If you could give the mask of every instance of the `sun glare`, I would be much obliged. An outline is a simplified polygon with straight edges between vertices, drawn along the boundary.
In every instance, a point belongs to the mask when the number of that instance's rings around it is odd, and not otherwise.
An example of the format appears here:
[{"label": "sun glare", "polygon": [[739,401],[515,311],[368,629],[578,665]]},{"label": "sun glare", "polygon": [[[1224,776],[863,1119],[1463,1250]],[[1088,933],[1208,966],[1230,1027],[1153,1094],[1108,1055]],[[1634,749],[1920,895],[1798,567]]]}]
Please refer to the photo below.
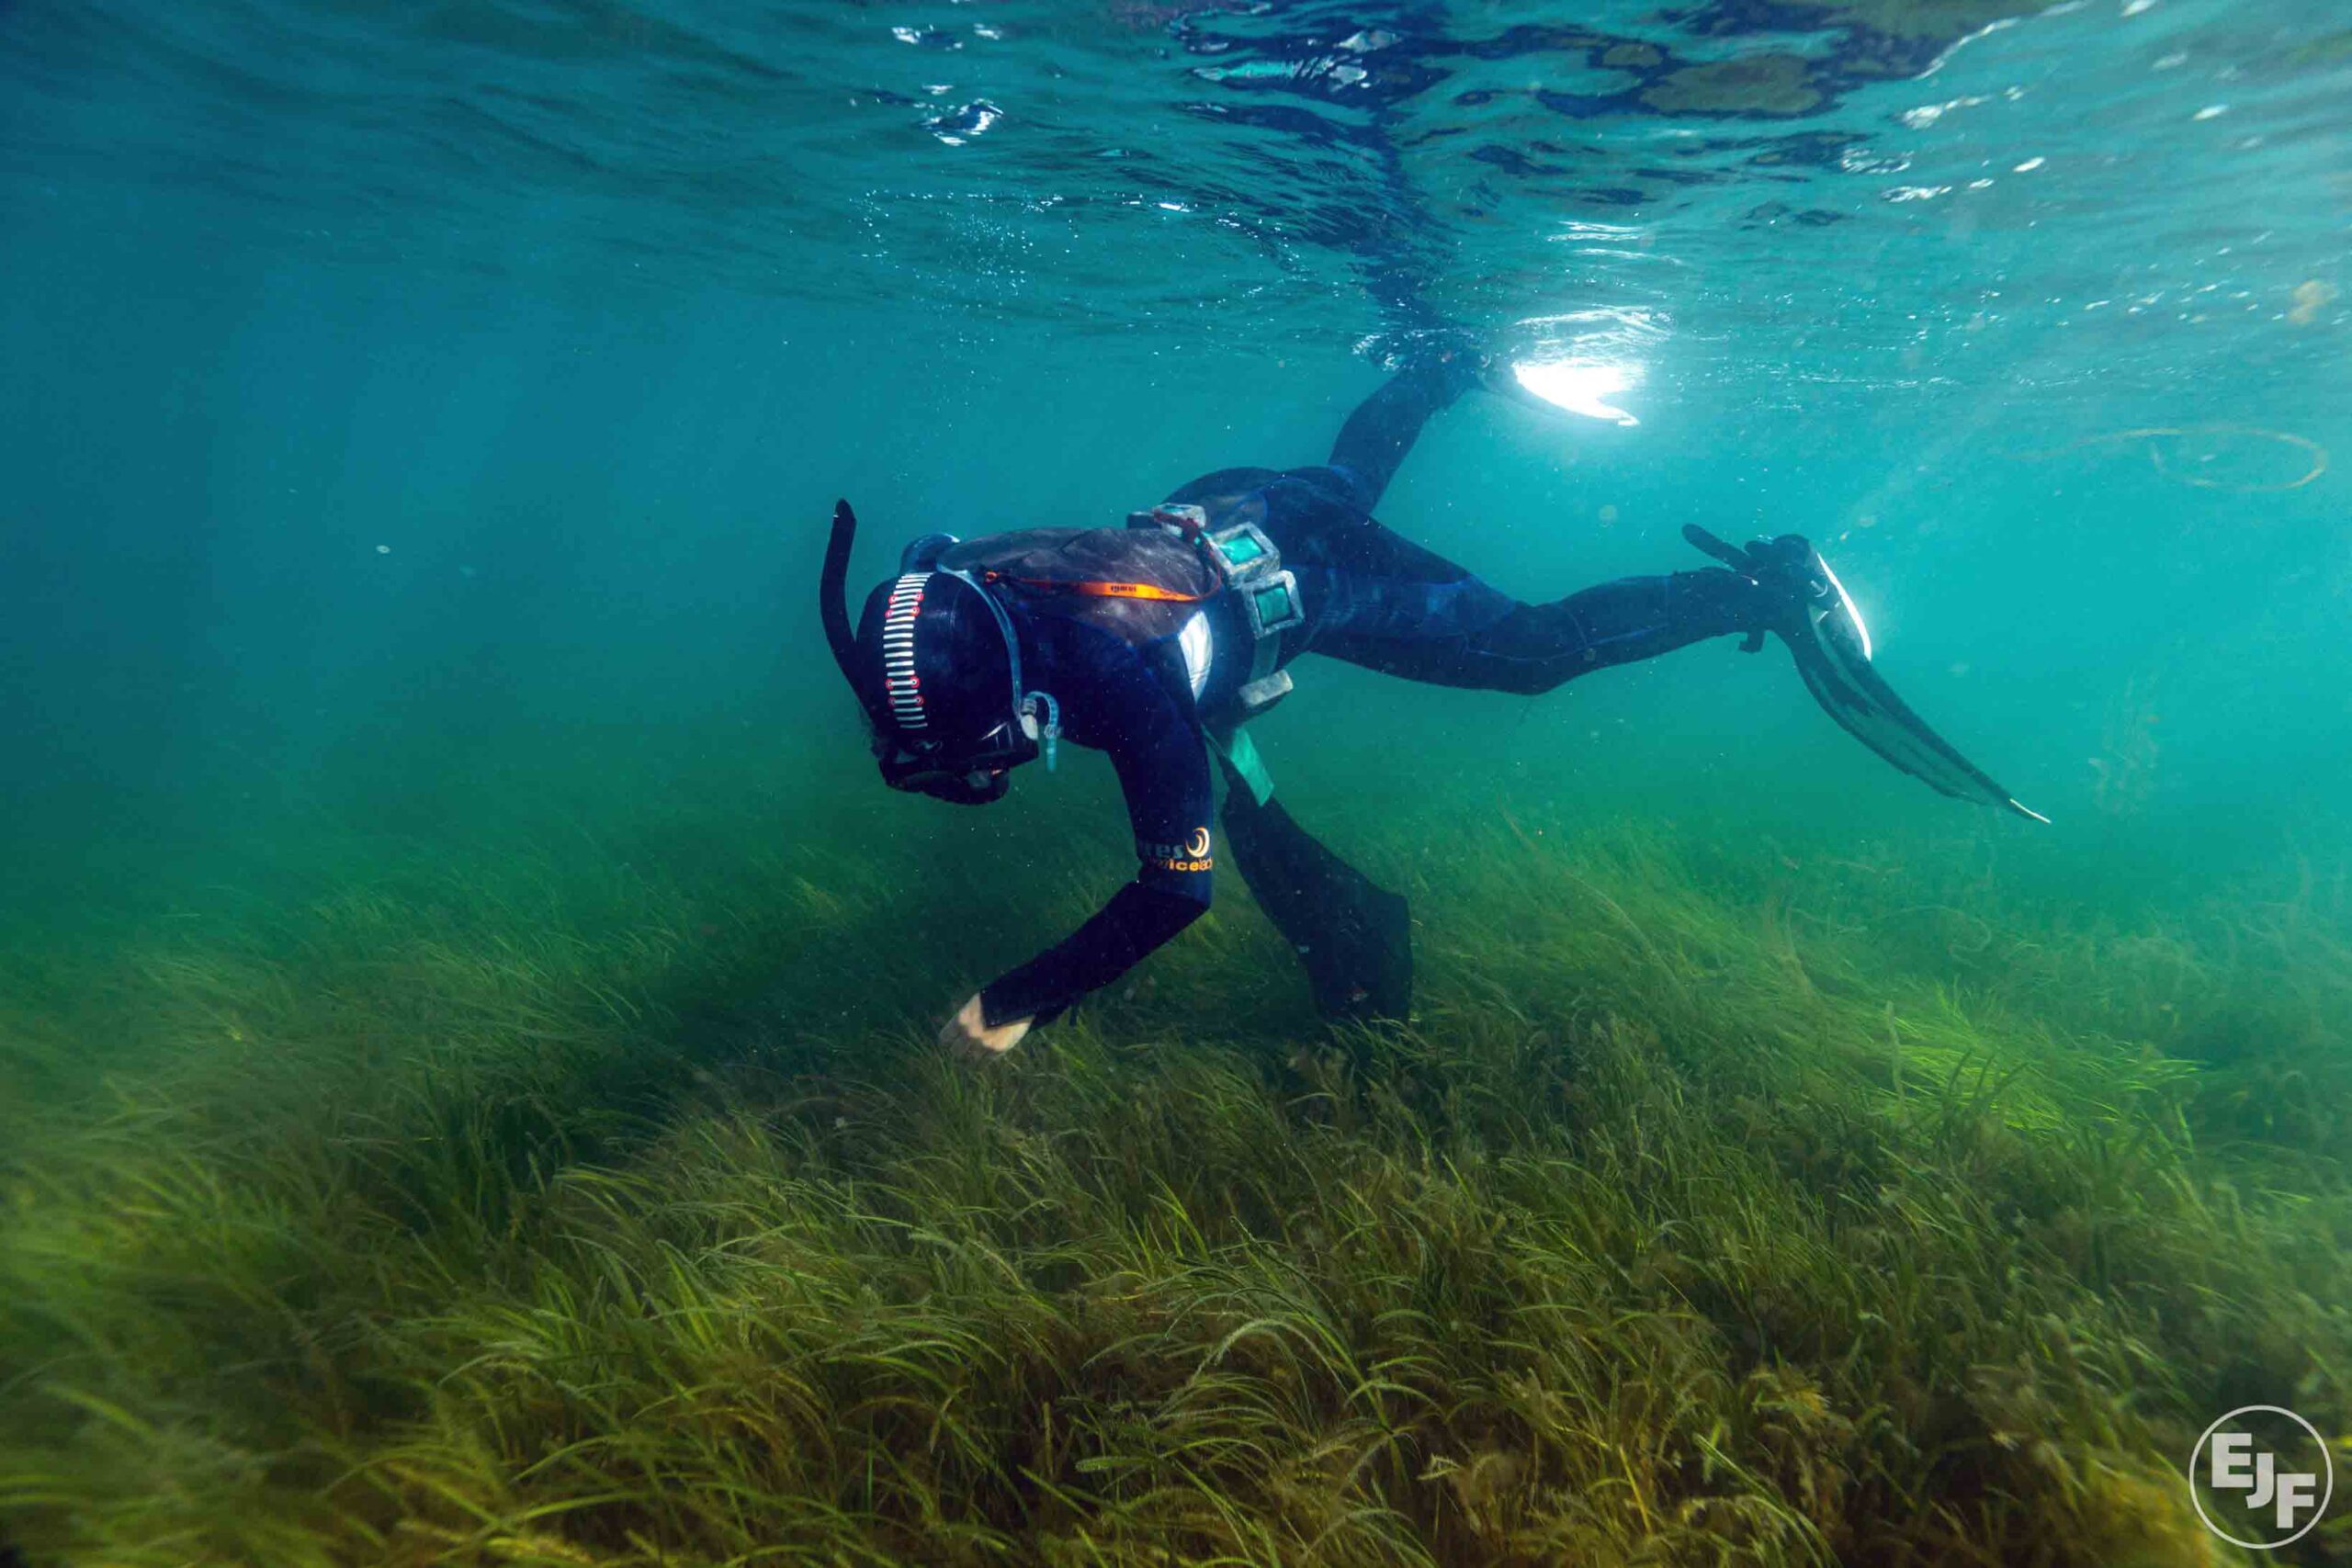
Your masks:
[{"label": "sun glare", "polygon": [[1569,412],[1626,426],[1637,425],[1637,417],[1606,400],[1630,389],[1635,377],[1631,367],[1614,364],[1568,360],[1547,363],[1521,362],[1513,365],[1513,373],[1520,385],[1536,397]]}]

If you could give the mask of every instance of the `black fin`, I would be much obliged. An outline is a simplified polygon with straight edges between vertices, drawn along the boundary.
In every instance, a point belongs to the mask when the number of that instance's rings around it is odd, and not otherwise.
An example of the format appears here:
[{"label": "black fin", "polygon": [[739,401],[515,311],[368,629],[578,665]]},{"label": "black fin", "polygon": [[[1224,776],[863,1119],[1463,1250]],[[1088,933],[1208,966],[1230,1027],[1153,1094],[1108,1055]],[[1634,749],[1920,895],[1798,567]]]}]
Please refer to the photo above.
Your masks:
[{"label": "black fin", "polygon": [[1269,918],[1296,952],[1310,981],[1317,1010],[1326,1018],[1337,1021],[1406,1020],[1409,1015],[1413,979],[1409,911],[1406,898],[1378,886],[1300,827],[1278,801],[1258,804],[1247,787],[1235,787],[1227,795],[1223,813],[1226,840],[1234,863]]},{"label": "black fin", "polygon": [[[1806,540],[1792,535],[1736,547],[1695,524],[1681,529],[1687,542],[1743,575],[1790,595],[1786,615],[1770,627],[1788,647],[1809,693],[1834,721],[1889,763],[1947,795],[1983,804],[2047,824],[2050,819],[2024,806],[1932,728],[1878,675],[1871,661],[1868,634],[1834,571]],[[1760,647],[1764,628],[1752,629],[1742,646],[1748,652]]]},{"label": "black fin", "polygon": [[1839,657],[1817,640],[1784,637],[1804,683],[1825,712],[1849,733],[1891,764],[1949,796],[1973,801],[2046,824],[2050,819],[2024,806],[1931,728],[1868,664]]}]

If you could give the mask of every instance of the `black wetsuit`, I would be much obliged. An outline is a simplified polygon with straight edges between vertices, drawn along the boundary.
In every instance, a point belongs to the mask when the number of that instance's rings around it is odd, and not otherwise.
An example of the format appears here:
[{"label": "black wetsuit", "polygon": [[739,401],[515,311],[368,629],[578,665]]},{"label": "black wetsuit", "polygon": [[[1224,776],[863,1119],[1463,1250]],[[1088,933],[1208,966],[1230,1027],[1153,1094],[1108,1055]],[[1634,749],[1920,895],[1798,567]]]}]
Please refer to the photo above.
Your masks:
[{"label": "black wetsuit", "polygon": [[[1542,693],[1588,671],[1643,660],[1706,637],[1748,629],[1764,612],[1755,582],[1725,570],[1619,579],[1546,604],[1521,603],[1375,521],[1371,513],[1428,418],[1457,397],[1464,382],[1441,366],[1399,374],[1351,413],[1326,465],[1289,469],[1231,468],[1206,475],[1175,491],[1169,502],[1202,504],[1213,517],[1258,521],[1296,579],[1305,623],[1281,635],[1281,663],[1313,652],[1427,683],[1526,694]],[[989,1024],[1053,1013],[1113,980],[1206,909],[1211,897],[1213,777],[1204,733],[1249,674],[1250,640],[1237,607],[1214,600],[1205,612],[1214,656],[1204,671],[1186,652],[1182,612],[1141,624],[1071,613],[1069,599],[1023,603],[1015,596],[1026,685],[1056,694],[1067,739],[1109,753],[1129,807],[1140,865],[1136,878],[1069,938],[987,986],[981,996]],[[984,559],[995,541],[981,538],[951,551],[947,565]],[[1090,548],[1112,548],[1089,530]],[[1032,540],[1074,533],[1036,530]]]}]

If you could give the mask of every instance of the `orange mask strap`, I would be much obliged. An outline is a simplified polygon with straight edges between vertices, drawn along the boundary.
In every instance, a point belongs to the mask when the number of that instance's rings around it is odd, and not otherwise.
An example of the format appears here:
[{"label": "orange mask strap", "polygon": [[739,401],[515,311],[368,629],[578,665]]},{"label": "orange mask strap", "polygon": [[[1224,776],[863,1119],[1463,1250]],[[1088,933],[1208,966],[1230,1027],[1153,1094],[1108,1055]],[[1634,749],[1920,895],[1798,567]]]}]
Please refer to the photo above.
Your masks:
[{"label": "orange mask strap", "polygon": [[984,575],[990,581],[1009,581],[1018,586],[1043,592],[1077,593],[1084,596],[1161,602],[1199,603],[1205,595],[1184,592],[1147,583],[1090,581],[1072,581],[1020,578],[990,570]]}]

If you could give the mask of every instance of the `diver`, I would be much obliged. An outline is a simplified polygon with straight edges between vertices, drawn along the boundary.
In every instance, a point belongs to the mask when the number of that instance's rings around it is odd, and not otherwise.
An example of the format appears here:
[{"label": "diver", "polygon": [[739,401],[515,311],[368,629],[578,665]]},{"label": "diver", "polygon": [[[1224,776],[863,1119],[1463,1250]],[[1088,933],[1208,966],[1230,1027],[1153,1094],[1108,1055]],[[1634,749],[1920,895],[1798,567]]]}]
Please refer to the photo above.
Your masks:
[{"label": "diver", "polygon": [[1023,529],[967,540],[933,533],[907,545],[895,575],[872,590],[853,629],[842,591],[857,521],[846,501],[837,505],[820,582],[820,614],[835,659],[864,707],[885,783],[953,802],[983,805],[1005,795],[1012,769],[1042,756],[1052,768],[1060,742],[1106,751],[1124,792],[1139,865],[1136,875],[1073,934],[981,988],[943,1027],[942,1043],[984,1056],[1001,1053],[1165,943],[1210,906],[1215,771],[1225,774],[1224,829],[1236,865],[1305,963],[1319,1010],[1331,1018],[1404,1019],[1409,1001],[1411,958],[1405,900],[1380,888],[1302,829],[1280,804],[1244,724],[1289,693],[1293,662],[1315,653],[1421,682],[1533,695],[1589,672],[1734,634],[1753,652],[1771,635],[1790,649],[1805,686],[1834,719],[1887,761],[1943,792],[2041,820],[1939,737],[1873,671],[1869,632],[1828,562],[1795,534],[1735,547],[1692,525],[1683,534],[1721,565],[1601,583],[1545,604],[1519,601],[1374,520],[1374,508],[1428,419],[1474,387],[1530,401],[1502,369],[1461,351],[1413,360],[1350,414],[1323,466],[1225,468],[1196,479],[1119,527]]}]

